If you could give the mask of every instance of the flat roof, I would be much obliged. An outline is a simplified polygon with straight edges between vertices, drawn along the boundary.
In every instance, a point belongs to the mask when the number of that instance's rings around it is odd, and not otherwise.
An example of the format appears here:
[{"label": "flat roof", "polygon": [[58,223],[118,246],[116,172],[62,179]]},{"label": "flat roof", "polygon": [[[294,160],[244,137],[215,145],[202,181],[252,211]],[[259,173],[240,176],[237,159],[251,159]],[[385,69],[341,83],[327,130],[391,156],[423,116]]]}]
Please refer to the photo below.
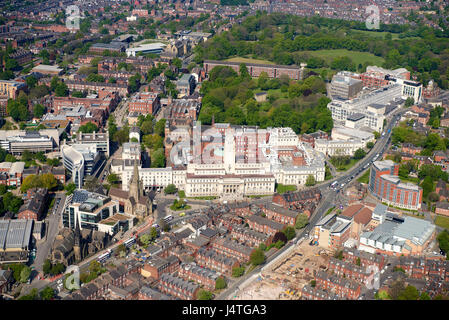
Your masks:
[{"label": "flat roof", "polygon": [[16,219],[18,220],[0,220],[0,249],[6,250],[7,249],[23,249],[27,248],[30,242],[33,228],[33,224],[34,220]]}]

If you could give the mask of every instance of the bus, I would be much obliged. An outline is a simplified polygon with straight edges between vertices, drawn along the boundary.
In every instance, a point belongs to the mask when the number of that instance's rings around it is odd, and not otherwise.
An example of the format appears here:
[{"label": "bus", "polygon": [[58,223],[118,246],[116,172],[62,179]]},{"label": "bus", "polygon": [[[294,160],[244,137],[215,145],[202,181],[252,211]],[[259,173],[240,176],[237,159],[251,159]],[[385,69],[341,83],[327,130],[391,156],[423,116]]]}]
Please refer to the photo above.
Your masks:
[{"label": "bus", "polygon": [[136,244],[136,237],[132,237],[128,239],[129,240],[124,241],[124,245],[128,248],[130,248],[135,242]]},{"label": "bus", "polygon": [[97,258],[97,262],[101,263],[101,264],[105,262],[105,261],[111,257],[111,254],[112,252],[109,248],[108,250]]},{"label": "bus", "polygon": [[173,216],[171,215],[169,215],[165,217],[162,219],[166,222],[168,222],[172,220],[173,218]]},{"label": "bus", "polygon": [[330,188],[334,188],[338,185],[338,181],[334,181],[330,186]]}]

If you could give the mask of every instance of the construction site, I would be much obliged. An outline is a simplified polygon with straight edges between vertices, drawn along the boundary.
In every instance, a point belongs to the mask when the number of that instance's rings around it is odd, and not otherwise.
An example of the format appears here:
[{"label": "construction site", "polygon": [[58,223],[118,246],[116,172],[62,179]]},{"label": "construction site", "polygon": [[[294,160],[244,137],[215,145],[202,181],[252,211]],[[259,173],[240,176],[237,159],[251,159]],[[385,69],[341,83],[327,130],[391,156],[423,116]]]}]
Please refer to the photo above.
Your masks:
[{"label": "construction site", "polygon": [[328,265],[328,261],[332,253],[318,246],[309,244],[309,240],[305,240],[294,247],[287,255],[283,256],[263,270],[258,278],[237,293],[234,299],[239,300],[296,300],[300,298],[300,290],[304,285],[309,284],[314,278],[314,273],[319,270],[326,270]]}]

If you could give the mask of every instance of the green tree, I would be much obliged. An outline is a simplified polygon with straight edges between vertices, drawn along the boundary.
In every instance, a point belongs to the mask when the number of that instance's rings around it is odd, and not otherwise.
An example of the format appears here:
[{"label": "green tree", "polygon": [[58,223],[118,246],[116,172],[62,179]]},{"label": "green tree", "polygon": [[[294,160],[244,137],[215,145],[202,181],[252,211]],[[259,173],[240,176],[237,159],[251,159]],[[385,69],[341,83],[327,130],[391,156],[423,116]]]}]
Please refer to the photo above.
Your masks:
[{"label": "green tree", "polygon": [[305,214],[298,214],[296,218],[295,227],[297,229],[301,229],[305,227],[308,223],[308,216]]},{"label": "green tree", "polygon": [[165,167],[165,157],[164,150],[161,148],[160,148],[156,150],[151,154],[151,167],[154,168],[161,168]]},{"label": "green tree", "polygon": [[215,289],[219,290],[222,289],[226,288],[227,286],[227,284],[224,278],[222,277],[218,277],[216,280],[215,285]]},{"label": "green tree", "polygon": [[112,173],[108,175],[107,180],[109,184],[114,185],[118,184],[120,180],[118,175],[114,173]]},{"label": "green tree", "polygon": [[36,76],[35,78],[32,74],[31,76],[28,76],[25,81],[29,89],[31,89],[35,87],[38,81],[37,82]]},{"label": "green tree", "polygon": [[354,159],[361,159],[365,157],[366,153],[363,149],[360,148],[356,150],[354,154]]},{"label": "green tree", "polygon": [[44,262],[43,267],[43,271],[45,275],[49,274],[51,270],[52,265],[51,264],[50,260],[48,259],[47,258]]},{"label": "green tree", "polygon": [[415,102],[414,103],[414,98],[410,97],[408,97],[405,102],[405,107],[409,107],[413,105]]},{"label": "green tree", "polygon": [[153,240],[157,238],[158,233],[156,228],[154,227],[153,226],[150,230],[150,236],[152,240],[153,238]]},{"label": "green tree", "polygon": [[154,132],[161,137],[165,137],[165,127],[166,119],[162,118],[155,124],[154,128]]},{"label": "green tree", "polygon": [[68,86],[65,83],[61,82],[59,83],[58,83],[54,91],[55,91],[55,95],[58,97],[67,97],[69,94]]},{"label": "green tree", "polygon": [[211,292],[203,289],[201,289],[198,291],[198,295],[197,299],[200,300],[212,300],[212,296],[213,297]]},{"label": "green tree", "polygon": [[420,296],[419,292],[418,291],[414,286],[410,285],[408,285],[404,290],[398,297],[398,300],[418,300]]},{"label": "green tree", "polygon": [[245,268],[243,267],[236,267],[232,268],[232,276],[236,278],[241,277],[245,272]]},{"label": "green tree", "polygon": [[296,233],[293,227],[290,226],[286,227],[283,231],[283,232],[287,238],[287,240],[289,240],[293,239],[296,235]]},{"label": "green tree", "polygon": [[73,194],[73,193],[76,189],[77,187],[75,183],[71,183],[67,184],[64,188],[66,191],[66,195],[68,195]]},{"label": "green tree", "polygon": [[250,257],[250,261],[254,266],[262,264],[265,260],[265,255],[263,251],[258,248],[251,253]]},{"label": "green tree", "polygon": [[85,124],[81,126],[80,125],[78,132],[87,133],[89,133],[98,132],[99,128],[98,127],[95,123],[91,122],[89,122]]},{"label": "green tree", "polygon": [[149,234],[144,234],[139,237],[139,241],[145,246],[143,247],[147,247],[153,239],[151,235]]},{"label": "green tree", "polygon": [[171,184],[167,185],[164,189],[164,193],[167,194],[173,194],[177,192],[177,189],[175,185],[174,184]]},{"label": "green tree", "polygon": [[312,186],[316,184],[316,181],[314,176],[313,175],[309,175],[306,180],[306,186]]},{"label": "green tree", "polygon": [[27,266],[24,266],[20,273],[20,282],[25,283],[29,280],[31,273],[31,268]]},{"label": "green tree", "polygon": [[370,143],[369,141],[366,145],[367,148],[372,149],[374,147],[374,143],[370,141]]},{"label": "green tree", "polygon": [[47,286],[40,292],[40,296],[42,300],[52,300],[55,296],[56,293],[55,293],[54,289],[48,286]]}]

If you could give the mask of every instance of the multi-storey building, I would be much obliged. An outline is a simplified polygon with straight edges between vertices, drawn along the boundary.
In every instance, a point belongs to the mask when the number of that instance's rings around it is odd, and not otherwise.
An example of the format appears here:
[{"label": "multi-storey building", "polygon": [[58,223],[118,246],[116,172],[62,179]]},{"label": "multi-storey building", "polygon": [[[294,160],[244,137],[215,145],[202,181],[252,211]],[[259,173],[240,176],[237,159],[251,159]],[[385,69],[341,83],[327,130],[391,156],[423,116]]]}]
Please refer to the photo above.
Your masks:
[{"label": "multi-storey building", "polygon": [[10,99],[16,99],[18,96],[20,90],[25,90],[27,86],[26,85],[25,83],[16,81],[8,80],[0,80],[0,96],[4,96]]},{"label": "multi-storey building", "polygon": [[102,91],[109,92],[118,92],[122,96],[126,96],[128,93],[128,86],[124,84],[100,82],[88,82],[72,80],[66,80],[65,83],[68,87],[68,89],[72,90],[83,91],[85,90],[98,92]]},{"label": "multi-storey building", "polygon": [[93,133],[87,133],[77,132],[75,140],[75,143],[81,145],[95,145],[96,147],[97,152],[101,152],[102,153],[107,157],[109,157],[110,153],[109,152],[109,133],[107,132],[99,132],[99,133],[94,131]]},{"label": "multi-storey building", "polygon": [[13,130],[0,130],[0,146],[5,150],[15,155],[20,155],[26,150],[36,152],[42,151],[43,152],[51,152],[58,148],[59,148],[59,133],[57,129],[44,129],[37,131]]},{"label": "multi-storey building", "polygon": [[343,255],[343,260],[350,263],[355,264],[359,264],[363,267],[366,268],[370,266],[375,266],[378,270],[382,270],[385,264],[386,264],[384,255],[373,254],[363,251],[358,250],[354,248],[344,248],[342,253]]},{"label": "multi-storey building", "polygon": [[333,98],[337,98],[338,97],[344,99],[350,99],[356,96],[363,88],[363,84],[361,80],[351,78],[349,75],[346,75],[342,72],[335,74],[332,79],[330,93]]},{"label": "multi-storey building", "polygon": [[138,112],[142,114],[156,114],[160,107],[160,99],[158,93],[148,92],[141,92],[143,93],[138,93],[133,97],[129,103],[129,112]]},{"label": "multi-storey building", "polygon": [[40,220],[43,218],[43,214],[47,205],[48,192],[46,188],[41,188],[33,192],[32,198],[25,203],[19,210],[18,215],[18,219],[27,219]]},{"label": "multi-storey building", "polygon": [[345,242],[349,239],[350,233],[351,219],[343,216],[337,216],[334,212],[333,214],[329,214],[321,219],[314,227],[313,235],[314,241],[324,248],[332,250],[336,250],[342,247]]},{"label": "multi-storey building", "polygon": [[372,165],[370,173],[369,189],[374,196],[391,205],[403,208],[416,210],[421,207],[422,197],[422,188],[414,184],[401,182],[398,176],[399,165],[390,160],[386,160],[384,161],[375,161]]},{"label": "multi-storey building", "polygon": [[269,203],[264,206],[260,207],[265,214],[268,219],[272,220],[285,225],[289,225],[294,226],[296,221],[296,217],[298,214],[297,212],[287,209],[275,203]]},{"label": "multi-storey building", "polygon": [[[303,75],[304,69],[306,65],[302,63],[301,67],[294,66],[278,65],[272,65],[249,63],[245,63],[249,74],[253,77],[259,77],[262,72],[265,72],[269,78],[279,78],[283,75],[287,75],[290,79],[297,80],[303,80]],[[240,63],[234,62],[224,61],[220,61],[204,60],[204,68],[206,73],[209,74],[214,67],[219,66],[227,66],[233,69],[238,73],[240,68]]]},{"label": "multi-storey building", "polygon": [[178,274],[180,278],[190,281],[194,281],[202,286],[207,290],[211,291],[215,290],[215,283],[219,276],[218,276],[217,272],[207,268],[202,268],[197,266],[193,263],[188,264],[184,263],[180,266]]},{"label": "multi-storey building", "polygon": [[15,186],[20,187],[23,179],[24,179],[23,174],[24,170],[25,162],[19,162],[21,161],[17,162],[13,162],[15,163],[8,162],[4,162],[0,163],[0,184],[3,184],[9,186]]},{"label": "multi-storey building", "polygon": [[163,274],[160,278],[158,285],[159,290],[164,293],[177,297],[183,300],[195,300],[200,287],[198,285],[178,277],[167,274]]},{"label": "multi-storey building", "polygon": [[72,145],[63,145],[61,149],[61,153],[64,167],[68,170],[73,182],[78,186],[76,187],[81,188],[83,184],[85,176],[95,175],[105,161],[105,160],[98,151],[96,144],[74,144]]},{"label": "multi-storey building", "polygon": [[66,202],[66,206],[62,216],[63,227],[75,229],[79,227],[80,230],[86,229],[104,232],[112,236],[121,231],[125,232],[133,227],[133,217],[122,214],[119,214],[119,205],[118,201],[111,200],[111,198],[97,193],[87,191],[87,190],[77,189],[73,194],[69,196]]},{"label": "multi-storey building", "polygon": [[358,249],[371,253],[379,253],[398,256],[403,255],[421,255],[435,237],[436,231],[436,227],[432,222],[408,216],[401,216],[388,212],[386,206],[382,206],[373,212],[373,220],[378,220],[377,226],[371,231],[363,232],[360,236],[360,243]]},{"label": "multi-storey building", "polygon": [[361,148],[362,150],[366,145],[366,143],[359,139],[349,140],[343,141],[345,140],[335,140],[319,139],[315,139],[315,150],[323,153],[328,156],[343,156],[347,155],[352,156],[354,155],[355,151]]},{"label": "multi-storey building", "polygon": [[164,258],[157,256],[153,256],[146,262],[144,266],[141,270],[141,274],[145,277],[150,277],[156,280],[158,280],[163,274],[168,273],[172,273],[178,271],[179,267],[179,259],[172,255],[171,255],[166,258]]},{"label": "multi-storey building", "polygon": [[258,215],[253,215],[247,218],[247,222],[250,228],[256,231],[268,234],[269,235],[273,235],[278,232],[283,230],[285,226],[282,224],[268,219]]},{"label": "multi-storey building", "polygon": [[[213,126],[203,128],[195,125],[191,130],[187,129],[176,135],[166,127],[167,140],[176,141],[167,155],[171,163],[171,167],[163,168],[139,168],[140,175],[144,188],[151,189],[164,187],[173,183],[190,197],[203,196],[219,196],[230,199],[239,199],[249,195],[269,195],[274,193],[275,183],[279,183],[300,186],[305,185],[307,178],[311,175],[318,181],[324,181],[324,155],[312,149],[308,144],[300,142],[296,134],[289,128],[275,128],[261,129],[250,127],[233,127],[228,124],[214,124]],[[122,174],[123,189],[127,190],[132,171],[132,165],[125,160],[113,162],[112,171]]]},{"label": "multi-storey building", "polygon": [[358,299],[361,293],[361,285],[356,282],[352,280],[330,274],[323,271],[318,271],[315,276],[316,283],[316,287],[323,290],[329,291],[333,293],[341,298],[345,298],[350,300],[354,300]]},{"label": "multi-storey building", "polygon": [[195,89],[195,77],[191,74],[183,74],[181,78],[177,81],[176,86],[176,88],[179,92],[178,97],[181,98],[185,96],[188,96],[192,94],[194,89]]},{"label": "multi-storey building", "polygon": [[232,276],[232,269],[240,265],[237,259],[232,258],[224,256],[218,253],[214,250],[208,250],[204,248],[200,248],[195,255],[195,261],[199,266],[203,266],[216,271],[219,273],[224,274],[228,276]]},{"label": "multi-storey building", "polygon": [[339,300],[339,297],[333,293],[319,289],[310,285],[305,285],[301,290],[301,298],[305,300]]},{"label": "multi-storey building", "polygon": [[236,259],[240,262],[245,263],[249,261],[253,248],[251,248],[233,241],[229,240],[225,238],[219,238],[212,242],[211,247],[218,253],[225,256]]},{"label": "multi-storey building", "polygon": [[247,244],[250,246],[254,247],[258,247],[261,243],[265,243],[266,244],[270,238],[268,234],[249,229],[242,226],[237,225],[233,225],[231,231],[231,237],[236,240],[243,243]]},{"label": "multi-storey building", "polygon": [[328,271],[338,276],[350,279],[356,281],[360,283],[364,283],[368,281],[371,276],[373,272],[366,271],[366,268],[331,257],[328,264]]}]

